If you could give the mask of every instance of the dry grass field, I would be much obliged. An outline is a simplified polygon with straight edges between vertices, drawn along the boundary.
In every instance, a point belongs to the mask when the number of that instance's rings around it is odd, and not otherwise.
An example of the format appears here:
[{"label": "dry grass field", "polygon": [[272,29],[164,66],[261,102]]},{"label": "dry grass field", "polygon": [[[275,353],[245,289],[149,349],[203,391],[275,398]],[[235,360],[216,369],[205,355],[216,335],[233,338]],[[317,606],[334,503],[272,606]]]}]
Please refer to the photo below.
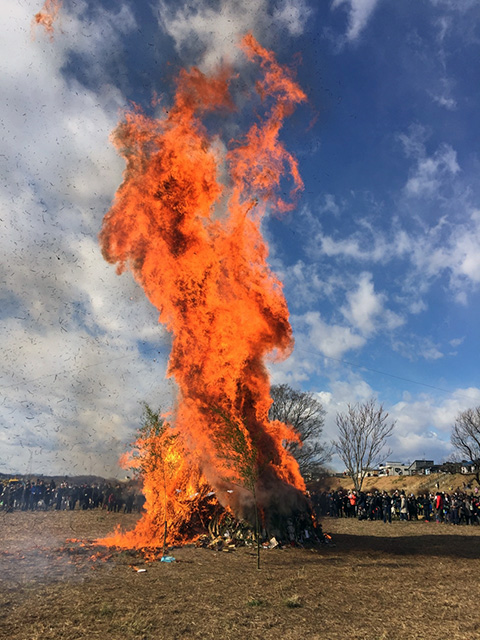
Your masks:
[{"label": "dry grass field", "polygon": [[[242,547],[228,553],[188,547],[174,549],[175,563],[145,563],[140,556],[127,552],[113,552],[66,540],[70,539],[91,540],[111,531],[116,522],[130,528],[136,516],[93,511],[53,512],[0,514],[0,638],[12,640],[64,640],[253,639],[298,640],[308,639],[417,640],[472,640],[480,637],[480,616],[478,604],[480,581],[480,528],[419,522],[386,524],[343,519],[325,519],[323,528],[332,534],[335,545],[313,550],[300,549],[262,550],[262,568],[258,572],[253,550]],[[138,573],[134,567],[147,570]]]}]

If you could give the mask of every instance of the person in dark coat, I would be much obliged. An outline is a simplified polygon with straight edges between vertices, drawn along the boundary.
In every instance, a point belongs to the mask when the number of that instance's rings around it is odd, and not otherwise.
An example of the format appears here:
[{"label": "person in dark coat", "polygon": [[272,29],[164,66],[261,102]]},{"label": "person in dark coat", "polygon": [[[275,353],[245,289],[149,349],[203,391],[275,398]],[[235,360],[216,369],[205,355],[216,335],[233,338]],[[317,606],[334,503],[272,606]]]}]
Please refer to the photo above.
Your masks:
[{"label": "person in dark coat", "polygon": [[425,493],[423,497],[422,505],[423,507],[424,521],[429,523],[430,519],[430,512],[431,506],[430,499],[427,493]]},{"label": "person in dark coat", "polygon": [[383,522],[386,523],[387,521],[391,524],[392,520],[391,513],[392,500],[388,492],[384,491],[382,495],[382,504],[383,518]]}]

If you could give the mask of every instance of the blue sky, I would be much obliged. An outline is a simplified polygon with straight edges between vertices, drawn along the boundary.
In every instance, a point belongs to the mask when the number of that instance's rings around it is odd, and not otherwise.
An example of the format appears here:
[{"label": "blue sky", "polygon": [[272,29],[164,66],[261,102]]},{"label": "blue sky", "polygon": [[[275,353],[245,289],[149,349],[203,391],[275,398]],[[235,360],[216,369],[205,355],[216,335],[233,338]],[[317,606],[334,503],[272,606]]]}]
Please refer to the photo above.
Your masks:
[{"label": "blue sky", "polygon": [[222,60],[230,60],[244,82],[250,75],[234,43],[249,30],[285,64],[295,64],[298,80],[310,100],[287,121],[282,140],[297,157],[305,188],[293,212],[264,221],[272,267],[284,283],[296,344],[292,357],[271,367],[272,379],[318,394],[327,411],[325,438],[335,438],[335,414],[374,395],[397,423],[390,445],[393,459],[405,461],[426,457],[440,461],[451,456],[450,433],[457,412],[480,403],[479,346],[480,259],[479,102],[480,7],[475,0],[338,0],[311,3],[306,0],[197,2],[64,0],[53,41],[39,29],[31,31],[31,18],[41,7],[34,1],[6,0],[0,60],[2,105],[1,200],[1,274],[0,471],[119,474],[117,461],[138,425],[142,401],[167,409],[174,402],[174,382],[164,380],[170,338],[157,323],[157,314],[128,274],[120,276],[101,257],[96,236],[122,175],[123,165],[108,139],[123,109],[133,100],[148,110],[154,91],[169,100],[178,67],[196,65],[208,73]]}]

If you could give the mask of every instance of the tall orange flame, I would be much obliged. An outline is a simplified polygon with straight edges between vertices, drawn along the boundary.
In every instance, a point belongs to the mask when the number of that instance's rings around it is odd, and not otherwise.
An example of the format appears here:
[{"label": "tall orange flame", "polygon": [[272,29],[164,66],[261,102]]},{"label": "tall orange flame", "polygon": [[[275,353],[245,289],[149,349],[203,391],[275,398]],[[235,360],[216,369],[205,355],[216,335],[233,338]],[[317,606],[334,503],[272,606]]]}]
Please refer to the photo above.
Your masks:
[{"label": "tall orange flame", "polygon": [[[293,205],[277,195],[282,177],[290,177],[293,184],[291,196],[303,187],[296,161],[278,139],[285,118],[306,98],[289,70],[278,63],[272,53],[261,47],[250,34],[240,43],[249,60],[258,64],[262,78],[256,84],[265,112],[241,140],[232,142],[225,158],[222,154],[220,138],[210,135],[200,119],[210,112],[234,109],[228,87],[232,73],[224,69],[210,78],[194,68],[179,73],[173,107],[160,118],[150,118],[136,108],[129,112],[113,134],[113,142],[126,161],[125,177],[103,222],[100,238],[104,259],[117,265],[118,273],[130,268],[174,339],[167,372],[178,383],[179,397],[174,423],[181,463],[166,487],[170,502],[182,510],[174,490],[185,492],[211,485],[221,503],[240,517],[251,517],[253,500],[246,476],[254,479],[255,496],[265,516],[274,511],[288,513],[303,499],[304,483],[295,460],[285,449],[284,443],[298,438],[289,426],[267,419],[271,403],[269,376],[264,363],[266,355],[288,356],[293,344],[287,306],[280,283],[266,263],[268,252],[259,227],[268,207],[283,211]],[[162,509],[158,495],[159,475],[146,473],[147,514],[134,533],[129,535],[128,545],[143,546],[148,538],[158,541]],[[221,170],[229,177],[220,182]]]}]

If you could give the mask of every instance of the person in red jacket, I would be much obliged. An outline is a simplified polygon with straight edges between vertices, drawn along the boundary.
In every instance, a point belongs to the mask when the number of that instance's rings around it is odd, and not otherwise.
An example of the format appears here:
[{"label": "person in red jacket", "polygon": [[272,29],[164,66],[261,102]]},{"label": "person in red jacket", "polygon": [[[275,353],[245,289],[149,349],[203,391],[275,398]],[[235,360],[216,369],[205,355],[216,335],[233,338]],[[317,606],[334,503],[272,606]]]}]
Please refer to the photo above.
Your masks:
[{"label": "person in red jacket", "polygon": [[356,508],[357,500],[357,496],[355,491],[350,491],[348,495],[348,499],[350,503],[350,507],[351,507],[350,511],[353,517],[357,516]]},{"label": "person in red jacket", "polygon": [[436,522],[442,522],[443,520],[443,514],[444,500],[443,495],[439,492],[436,493],[435,504],[435,512]]}]

